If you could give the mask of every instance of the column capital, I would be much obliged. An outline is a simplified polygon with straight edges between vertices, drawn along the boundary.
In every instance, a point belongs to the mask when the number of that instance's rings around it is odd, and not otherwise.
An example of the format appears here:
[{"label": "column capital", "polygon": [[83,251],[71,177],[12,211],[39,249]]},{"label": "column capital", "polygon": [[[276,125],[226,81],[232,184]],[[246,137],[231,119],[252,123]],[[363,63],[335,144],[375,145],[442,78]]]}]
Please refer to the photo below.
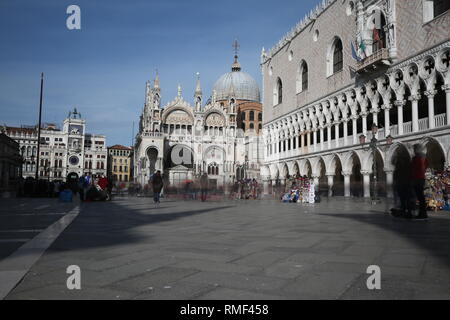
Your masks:
[{"label": "column capital", "polygon": [[395,106],[399,107],[403,107],[406,103],[406,101],[404,100],[397,100],[394,102]]},{"label": "column capital", "polygon": [[412,94],[408,99],[411,101],[419,101],[421,99],[421,95],[418,93],[416,94]]},{"label": "column capital", "polygon": [[447,85],[444,85],[441,87],[443,91],[444,90],[446,93],[450,93],[450,84],[445,84]]},{"label": "column capital", "polygon": [[341,172],[344,177],[347,176],[351,176],[352,172],[350,171],[343,171]]},{"label": "column capital", "polygon": [[424,93],[427,97],[427,98],[431,99],[435,97],[434,96],[437,94],[437,90],[427,90],[429,91],[425,91]]},{"label": "column capital", "polygon": [[384,110],[390,110],[392,108],[392,104],[390,103],[386,103],[388,104],[384,104],[380,107]]},{"label": "column capital", "polygon": [[367,176],[371,174],[369,171],[361,171],[361,174],[365,176]]},{"label": "column capital", "polygon": [[336,174],[333,172],[327,172],[326,171],[325,176],[330,177],[334,177]]}]

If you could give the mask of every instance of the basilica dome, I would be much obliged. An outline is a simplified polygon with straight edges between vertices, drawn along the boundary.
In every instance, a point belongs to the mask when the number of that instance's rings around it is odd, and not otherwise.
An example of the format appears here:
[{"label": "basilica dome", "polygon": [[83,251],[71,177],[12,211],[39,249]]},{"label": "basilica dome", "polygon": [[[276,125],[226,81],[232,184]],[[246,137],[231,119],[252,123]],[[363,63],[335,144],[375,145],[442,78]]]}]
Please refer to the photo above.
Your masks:
[{"label": "basilica dome", "polygon": [[217,102],[218,101],[223,100],[227,100],[230,98],[234,98],[237,100],[246,100],[260,102],[260,93],[258,85],[256,81],[248,74],[242,71],[239,64],[237,60],[237,56],[235,56],[235,60],[232,66],[232,71],[221,76],[216,82],[213,88],[215,92]]}]

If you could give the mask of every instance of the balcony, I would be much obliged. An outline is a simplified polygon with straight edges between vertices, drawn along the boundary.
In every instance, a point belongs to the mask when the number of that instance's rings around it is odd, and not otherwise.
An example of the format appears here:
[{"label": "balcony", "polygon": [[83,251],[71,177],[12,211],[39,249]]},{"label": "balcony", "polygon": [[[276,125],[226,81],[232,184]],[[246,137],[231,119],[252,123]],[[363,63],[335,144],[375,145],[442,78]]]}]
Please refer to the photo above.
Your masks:
[{"label": "balcony", "polygon": [[385,61],[389,61],[389,52],[387,48],[382,48],[377,51],[371,55],[365,58],[361,61],[357,63],[356,68],[356,72],[359,73],[369,72],[374,70],[376,69],[381,65],[386,65]]},{"label": "balcony", "polygon": [[[269,155],[265,152],[266,161],[273,161],[294,156],[306,155],[311,153],[325,151],[338,148],[344,148],[354,146],[359,146],[359,136],[363,133],[358,132],[356,136],[350,135],[345,138],[341,136],[338,140],[338,147],[336,145],[336,139],[332,139],[329,144],[325,140],[322,145],[320,142],[315,145],[313,144],[299,148],[283,151]],[[418,120],[418,132],[413,132],[412,122],[407,122],[403,123],[403,135],[407,135],[417,133],[421,133],[429,130],[429,118],[422,118]],[[446,127],[446,114],[442,113],[434,116],[434,124],[436,129]],[[397,124],[390,126],[390,134],[394,139],[402,137],[399,133],[399,128]],[[386,139],[385,128],[379,128],[377,135],[377,139],[382,140]],[[371,137],[370,133],[367,134]]]}]

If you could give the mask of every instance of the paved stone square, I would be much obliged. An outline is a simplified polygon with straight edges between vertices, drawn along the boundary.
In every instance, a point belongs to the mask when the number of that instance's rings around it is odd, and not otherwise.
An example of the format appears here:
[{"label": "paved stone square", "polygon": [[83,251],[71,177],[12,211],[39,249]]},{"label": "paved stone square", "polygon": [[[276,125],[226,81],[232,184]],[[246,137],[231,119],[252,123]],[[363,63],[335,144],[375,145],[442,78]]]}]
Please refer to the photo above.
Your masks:
[{"label": "paved stone square", "polygon": [[[9,295],[8,299],[258,299],[450,299],[450,213],[431,213],[428,221],[409,221],[392,217],[384,213],[386,205],[373,206],[357,199],[350,200],[336,199],[313,205],[285,204],[274,200],[206,202],[164,200],[159,208],[155,207],[149,198],[118,198],[111,202],[82,203],[79,215],[65,230]],[[366,284],[367,276],[366,270],[369,265],[378,265],[381,269],[381,290],[368,290]],[[77,264],[81,269],[81,290],[68,290],[66,267]]]}]

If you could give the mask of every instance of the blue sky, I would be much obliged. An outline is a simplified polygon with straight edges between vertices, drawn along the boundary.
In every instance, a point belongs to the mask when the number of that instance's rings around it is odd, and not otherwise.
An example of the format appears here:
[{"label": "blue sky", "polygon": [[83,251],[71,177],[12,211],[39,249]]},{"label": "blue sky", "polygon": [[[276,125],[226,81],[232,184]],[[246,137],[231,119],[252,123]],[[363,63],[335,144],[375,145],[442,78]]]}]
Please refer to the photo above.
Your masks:
[{"label": "blue sky", "polygon": [[[77,107],[87,122],[87,132],[107,135],[107,145],[131,143],[133,120],[137,129],[139,116],[143,105],[145,82],[154,78],[155,69],[159,69],[162,91],[163,106],[176,96],[178,82],[182,86],[184,98],[191,103],[195,86],[196,72],[200,74],[205,101],[210,95],[213,84],[222,74],[229,71],[233,60],[232,42],[237,38],[241,46],[239,54],[241,66],[261,84],[261,75],[259,67],[261,47],[269,49],[308,12],[317,4],[318,0],[297,1],[230,0],[226,1],[208,0],[122,0],[0,0],[0,123],[14,126],[37,123],[38,113],[40,73],[45,72],[43,121],[61,124],[70,109]],[[71,3],[81,7],[81,30],[67,30],[66,25],[66,9]]]}]

